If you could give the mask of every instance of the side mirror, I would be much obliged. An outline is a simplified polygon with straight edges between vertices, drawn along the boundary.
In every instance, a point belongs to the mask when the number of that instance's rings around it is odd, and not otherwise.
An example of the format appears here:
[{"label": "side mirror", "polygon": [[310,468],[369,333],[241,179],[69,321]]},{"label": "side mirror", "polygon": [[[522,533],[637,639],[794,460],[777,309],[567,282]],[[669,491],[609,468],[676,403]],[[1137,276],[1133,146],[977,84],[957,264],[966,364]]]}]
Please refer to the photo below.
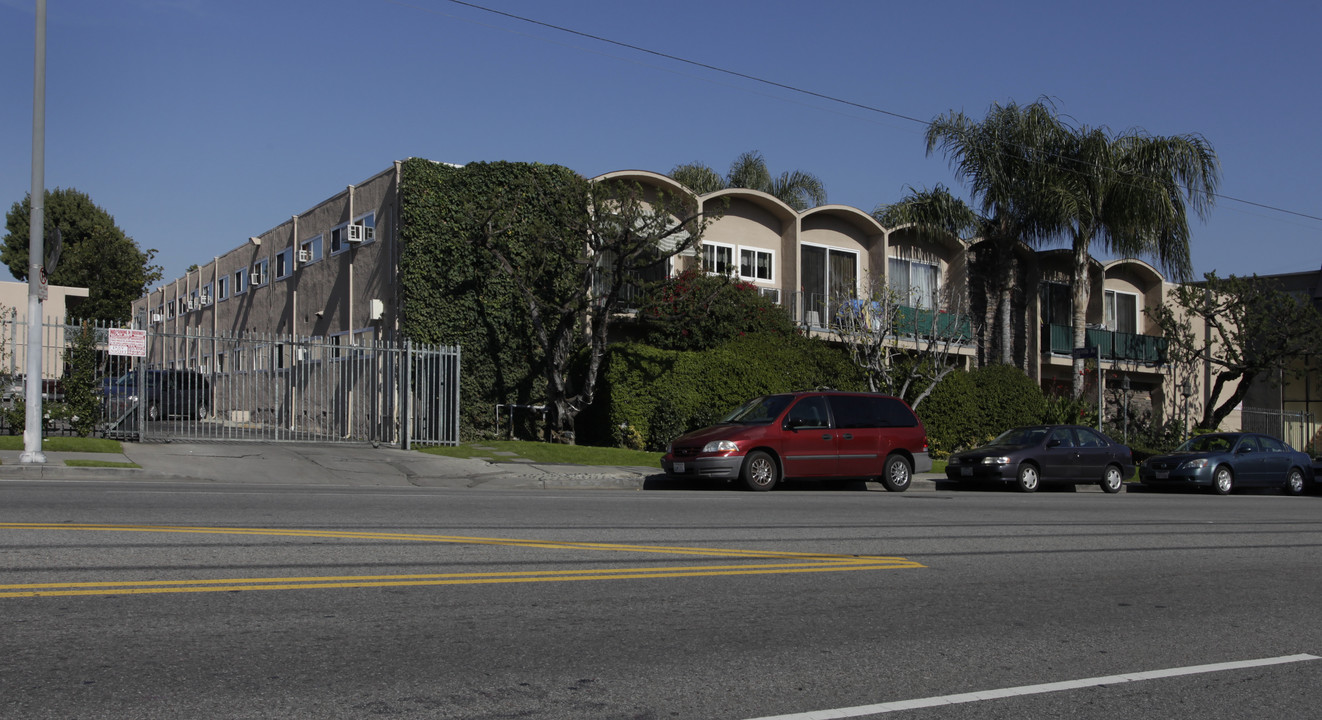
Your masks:
[{"label": "side mirror", "polygon": [[1051,448],[1059,447],[1062,444],[1060,439],[1056,438],[1048,440],[1046,447]]}]

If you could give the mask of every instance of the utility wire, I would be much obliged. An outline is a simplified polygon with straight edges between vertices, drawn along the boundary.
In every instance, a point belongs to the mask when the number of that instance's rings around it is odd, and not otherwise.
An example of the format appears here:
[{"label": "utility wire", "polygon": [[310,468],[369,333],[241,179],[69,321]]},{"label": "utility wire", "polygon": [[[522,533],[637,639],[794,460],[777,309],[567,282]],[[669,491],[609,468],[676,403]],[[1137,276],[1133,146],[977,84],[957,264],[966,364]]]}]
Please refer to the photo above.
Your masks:
[{"label": "utility wire", "polygon": [[[523,16],[499,10],[463,0],[444,0],[450,3],[468,8],[623,48],[761,84],[890,117],[929,126],[931,122],[908,115],[822,93],[659,51]],[[1280,213],[1322,222],[1322,217],[1213,192],[1213,197]]]}]

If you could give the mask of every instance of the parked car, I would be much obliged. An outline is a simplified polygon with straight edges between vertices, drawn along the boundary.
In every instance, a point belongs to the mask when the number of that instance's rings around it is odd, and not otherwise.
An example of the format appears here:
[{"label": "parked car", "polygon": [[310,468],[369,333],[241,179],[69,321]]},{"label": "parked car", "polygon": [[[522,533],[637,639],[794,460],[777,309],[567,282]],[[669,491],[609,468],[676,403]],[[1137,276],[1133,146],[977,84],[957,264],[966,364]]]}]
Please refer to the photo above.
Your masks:
[{"label": "parked car", "polygon": [[947,479],[962,483],[989,481],[1015,484],[1021,492],[1035,492],[1042,483],[1083,484],[1099,484],[1106,493],[1116,493],[1123,487],[1124,479],[1132,475],[1135,468],[1130,448],[1113,440],[1093,428],[1074,425],[1043,425],[1016,428],[1003,433],[986,445],[972,450],[952,454],[947,461],[946,472]]},{"label": "parked car", "polygon": [[661,462],[664,471],[671,478],[740,479],[749,490],[768,491],[784,478],[858,478],[880,481],[887,490],[900,493],[910,486],[914,472],[928,472],[932,466],[924,427],[908,405],[898,398],[881,394],[828,391],[807,391],[769,395],[752,399],[734,410],[717,424],[674,438]]},{"label": "parked car", "polygon": [[145,403],[146,420],[155,421],[174,416],[203,419],[209,416],[212,396],[209,380],[200,373],[189,370],[145,370],[146,393],[139,393],[137,387],[139,371],[135,370],[130,371],[104,386],[103,390],[108,408],[108,415],[113,420],[121,420],[135,412],[140,401]]},{"label": "parked car", "polygon": [[1218,494],[1229,494],[1237,487],[1266,487],[1281,488],[1287,493],[1297,495],[1311,489],[1315,479],[1312,461],[1308,455],[1271,436],[1253,433],[1214,433],[1192,437],[1170,454],[1151,457],[1141,465],[1140,480],[1145,486],[1160,487],[1210,488]]}]

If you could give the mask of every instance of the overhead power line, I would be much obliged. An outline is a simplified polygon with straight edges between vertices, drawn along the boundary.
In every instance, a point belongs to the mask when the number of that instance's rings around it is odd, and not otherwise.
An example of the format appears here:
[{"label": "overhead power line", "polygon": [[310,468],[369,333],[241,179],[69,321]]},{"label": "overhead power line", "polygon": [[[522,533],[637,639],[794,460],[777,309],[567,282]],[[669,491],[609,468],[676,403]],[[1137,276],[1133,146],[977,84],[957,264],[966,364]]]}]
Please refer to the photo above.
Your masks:
[{"label": "overhead power line", "polygon": [[[598,35],[461,0],[444,0],[449,3],[533,25],[649,55],[795,93],[870,112],[927,126],[931,123],[916,117],[792,85],[655,50]],[[1213,193],[1213,197],[1266,210],[1322,222],[1322,217],[1288,209],[1217,193]],[[396,0],[390,0],[399,4],[407,4]]]}]

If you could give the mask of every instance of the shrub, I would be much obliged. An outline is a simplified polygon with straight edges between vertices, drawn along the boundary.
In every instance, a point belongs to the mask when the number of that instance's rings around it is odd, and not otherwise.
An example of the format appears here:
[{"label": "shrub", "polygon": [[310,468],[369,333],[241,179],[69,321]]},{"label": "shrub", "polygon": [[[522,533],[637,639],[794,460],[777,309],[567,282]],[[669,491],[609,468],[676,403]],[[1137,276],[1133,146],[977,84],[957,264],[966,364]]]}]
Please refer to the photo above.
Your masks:
[{"label": "shrub", "polygon": [[639,331],[644,342],[658,348],[670,350],[708,350],[739,337],[754,334],[776,334],[788,336],[799,332],[784,309],[760,295],[753,284],[719,275],[711,275],[697,269],[689,269],[672,278],[651,285],[643,296],[638,315]]},{"label": "shrub", "polygon": [[1008,429],[1039,422],[1044,415],[1046,403],[1040,387],[1019,368],[1011,365],[997,364],[977,369],[970,375],[978,397],[979,409],[984,429],[993,437]]},{"label": "shrub", "polygon": [[947,457],[950,453],[976,445],[984,433],[980,419],[976,386],[967,371],[955,370],[947,375],[921,404],[916,411],[923,423],[928,437],[930,453],[937,459]]},{"label": "shrub", "polygon": [[1007,429],[1042,421],[1046,405],[1042,391],[1033,380],[1016,367],[1008,365],[990,365],[971,372],[955,371],[946,376],[922,403],[917,411],[926,428],[933,457],[940,459],[954,452],[984,444]]}]

